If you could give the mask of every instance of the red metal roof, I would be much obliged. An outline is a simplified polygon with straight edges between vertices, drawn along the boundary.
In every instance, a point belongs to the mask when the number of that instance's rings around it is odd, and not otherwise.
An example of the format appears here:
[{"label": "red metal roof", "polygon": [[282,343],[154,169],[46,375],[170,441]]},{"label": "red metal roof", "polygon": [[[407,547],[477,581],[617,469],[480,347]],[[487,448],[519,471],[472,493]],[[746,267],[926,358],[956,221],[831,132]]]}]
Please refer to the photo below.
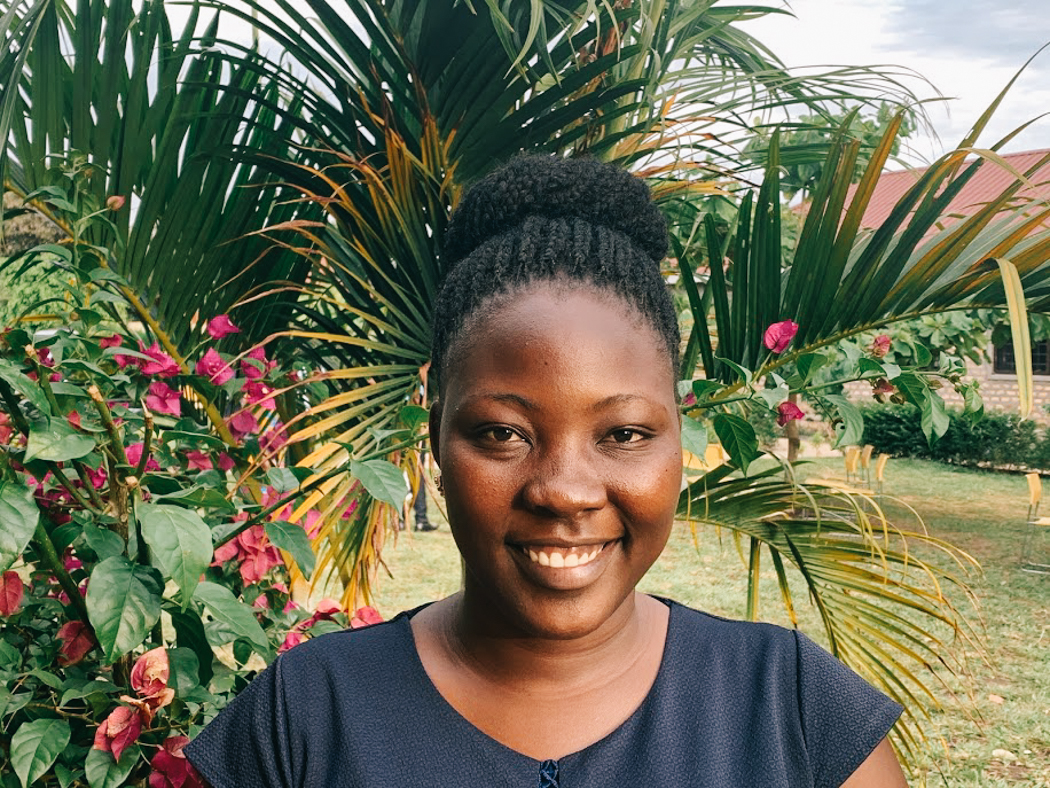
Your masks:
[{"label": "red metal roof", "polygon": [[[1015,178],[1010,172],[992,161],[987,161],[949,204],[946,214],[970,215],[984,203],[998,196]],[[862,220],[862,228],[876,228],[886,220],[894,207],[909,189],[928,168],[886,172],[880,177]],[[1002,158],[1018,171],[1024,174],[1049,153],[1050,149],[1002,154]],[[1046,164],[1030,177],[1035,189],[1026,186],[1019,194],[1050,199],[1050,164]],[[855,184],[848,194],[846,205],[850,204],[856,188]]]}]

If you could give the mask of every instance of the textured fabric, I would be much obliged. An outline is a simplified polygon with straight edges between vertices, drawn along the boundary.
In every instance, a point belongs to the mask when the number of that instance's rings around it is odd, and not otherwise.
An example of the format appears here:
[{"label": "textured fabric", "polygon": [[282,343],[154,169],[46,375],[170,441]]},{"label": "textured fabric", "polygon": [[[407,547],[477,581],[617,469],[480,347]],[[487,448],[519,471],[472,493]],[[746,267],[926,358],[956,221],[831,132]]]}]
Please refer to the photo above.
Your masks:
[{"label": "textured fabric", "polygon": [[214,788],[405,788],[409,786],[530,788],[551,784],[566,788],[593,788],[632,785],[709,788],[837,788],[856,768],[890,729],[902,709],[801,634],[770,625],[730,621],[670,603],[670,621],[663,660],[650,695],[627,721],[607,737],[556,762],[537,761],[509,749],[476,729],[443,699],[426,674],[416,652],[408,613],[373,627],[322,636],[287,651],[230,704],[184,751]]}]

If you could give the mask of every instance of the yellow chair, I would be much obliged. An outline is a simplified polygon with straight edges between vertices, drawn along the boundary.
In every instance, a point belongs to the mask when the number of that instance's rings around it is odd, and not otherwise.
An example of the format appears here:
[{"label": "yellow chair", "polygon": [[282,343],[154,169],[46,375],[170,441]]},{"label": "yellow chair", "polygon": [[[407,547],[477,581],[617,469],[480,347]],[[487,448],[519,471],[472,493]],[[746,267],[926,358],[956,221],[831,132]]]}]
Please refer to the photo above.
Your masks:
[{"label": "yellow chair", "polygon": [[872,445],[865,445],[860,453],[859,462],[864,484],[871,487],[871,459],[874,448]]},{"label": "yellow chair", "polygon": [[886,453],[881,453],[876,460],[874,469],[876,494],[882,495],[885,478],[885,469],[889,459],[890,455]]},{"label": "yellow chair", "polygon": [[858,465],[861,452],[860,447],[856,446],[850,446],[845,449],[844,456],[844,463],[847,483],[857,480],[858,472]]},{"label": "yellow chair", "polygon": [[[1044,544],[1047,540],[1047,535],[1050,531],[1050,518],[1037,516],[1041,501],[1042,491],[1041,477],[1039,473],[1034,472],[1026,474],[1029,492],[1029,502],[1026,523],[1026,529],[1022,545],[1021,566],[1024,570],[1043,572],[1050,571],[1050,563],[1035,561],[1036,543]],[[1039,549],[1038,554],[1046,561],[1050,559],[1045,551]]]},{"label": "yellow chair", "polygon": [[723,464],[726,459],[726,453],[719,443],[709,443],[706,448],[704,457],[701,458],[689,451],[683,451],[683,469],[686,476],[693,477],[702,475]]}]

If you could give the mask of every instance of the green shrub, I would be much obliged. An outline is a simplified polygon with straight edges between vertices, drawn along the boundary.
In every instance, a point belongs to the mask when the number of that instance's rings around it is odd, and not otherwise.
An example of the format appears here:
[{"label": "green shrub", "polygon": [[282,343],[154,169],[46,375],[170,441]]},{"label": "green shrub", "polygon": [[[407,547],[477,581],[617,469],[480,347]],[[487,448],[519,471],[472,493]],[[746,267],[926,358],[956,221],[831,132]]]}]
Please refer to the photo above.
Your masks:
[{"label": "green shrub", "polygon": [[898,456],[930,459],[953,464],[971,466],[1009,466],[1050,467],[1050,442],[1033,421],[1021,421],[1017,415],[991,412],[975,423],[962,417],[960,410],[949,410],[950,427],[942,438],[930,447],[922,431],[920,411],[912,405],[885,405],[864,408],[864,443],[873,445],[876,451]]}]

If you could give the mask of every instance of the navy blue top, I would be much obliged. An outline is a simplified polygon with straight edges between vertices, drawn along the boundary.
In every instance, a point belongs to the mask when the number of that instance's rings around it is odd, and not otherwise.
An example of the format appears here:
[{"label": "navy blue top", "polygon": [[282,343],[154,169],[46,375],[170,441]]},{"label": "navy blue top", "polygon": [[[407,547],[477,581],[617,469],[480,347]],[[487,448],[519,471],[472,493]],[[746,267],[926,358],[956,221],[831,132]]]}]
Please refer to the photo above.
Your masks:
[{"label": "navy blue top", "polygon": [[429,786],[436,788],[593,788],[615,786],[666,786],[676,788],[837,788],[865,760],[903,710],[802,634],[771,625],[731,621],[668,602],[670,614],[664,657],[652,688],[641,706],[614,732],[582,750],[555,761],[538,761],[506,747],[477,729],[444,700],[426,674],[415,647],[409,619],[413,611],[376,626],[317,637],[283,654],[205,728],[184,751],[213,788],[401,788]]}]

